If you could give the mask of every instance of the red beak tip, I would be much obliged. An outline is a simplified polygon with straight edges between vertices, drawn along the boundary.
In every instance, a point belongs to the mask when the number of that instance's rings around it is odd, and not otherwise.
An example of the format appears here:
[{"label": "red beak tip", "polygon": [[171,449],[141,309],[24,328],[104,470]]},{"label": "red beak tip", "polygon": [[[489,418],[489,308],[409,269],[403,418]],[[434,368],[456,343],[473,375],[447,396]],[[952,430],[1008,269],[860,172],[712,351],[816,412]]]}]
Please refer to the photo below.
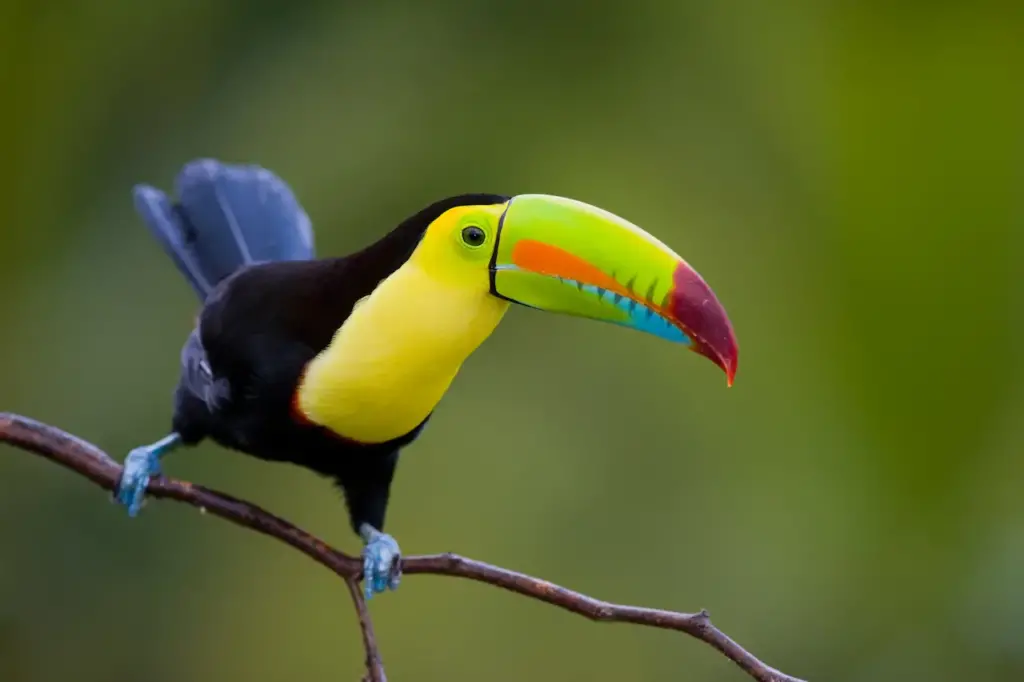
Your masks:
[{"label": "red beak tip", "polygon": [[717,364],[726,374],[728,387],[732,387],[738,366],[738,346],[731,322],[724,308],[708,285],[697,272],[685,263],[679,263],[673,275],[673,285],[668,306],[673,316],[692,339],[695,350]]},{"label": "red beak tip", "polygon": [[735,376],[738,368],[735,359],[732,362],[726,361],[723,368],[726,373],[727,383],[727,387],[733,387]]},{"label": "red beak tip", "polygon": [[727,387],[732,387],[738,370],[738,349],[734,335],[730,335],[730,342],[726,352],[718,355],[719,365],[725,371],[727,380]]}]

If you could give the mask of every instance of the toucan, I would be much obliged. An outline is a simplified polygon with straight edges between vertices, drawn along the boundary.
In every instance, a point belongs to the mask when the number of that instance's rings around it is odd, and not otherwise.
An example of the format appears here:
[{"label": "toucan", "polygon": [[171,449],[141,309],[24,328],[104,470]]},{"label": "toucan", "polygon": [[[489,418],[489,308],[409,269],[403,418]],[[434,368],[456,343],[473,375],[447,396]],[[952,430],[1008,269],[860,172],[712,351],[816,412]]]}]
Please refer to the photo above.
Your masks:
[{"label": "toucan", "polygon": [[148,184],[133,187],[135,210],[200,298],[202,308],[182,348],[168,436],[129,452],[114,497],[134,518],[140,510],[149,479],[161,475],[161,459],[172,450],[208,440],[261,460],[292,463],[334,480],[342,491],[351,529],[361,537],[365,597],[398,587],[401,576],[400,546],[384,529],[390,489],[400,451],[418,438],[467,357],[492,333],[512,305],[615,323],[680,344],[719,365],[731,386],[738,366],[738,346],[731,322],[714,293],[696,271],[660,240],[617,215],[577,200],[547,194],[461,194],[432,202],[362,249],[341,257],[317,257],[310,219],[290,187],[274,173],[258,165],[226,163],[206,158],[187,162],[176,177],[176,199]]}]

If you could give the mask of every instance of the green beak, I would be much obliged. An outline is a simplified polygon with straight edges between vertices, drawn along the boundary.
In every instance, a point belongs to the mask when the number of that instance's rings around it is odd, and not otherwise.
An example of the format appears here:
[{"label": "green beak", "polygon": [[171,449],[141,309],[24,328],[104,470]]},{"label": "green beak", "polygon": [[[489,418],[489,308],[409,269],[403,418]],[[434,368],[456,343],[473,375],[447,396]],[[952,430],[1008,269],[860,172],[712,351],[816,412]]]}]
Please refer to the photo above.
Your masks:
[{"label": "green beak", "polygon": [[582,202],[549,195],[528,194],[514,197],[508,204],[500,221],[490,267],[491,291],[496,296],[537,309],[614,323],[682,344],[715,362],[726,374],[731,386],[738,366],[738,348],[730,320],[713,292],[699,275],[681,257],[656,238],[621,217]]}]

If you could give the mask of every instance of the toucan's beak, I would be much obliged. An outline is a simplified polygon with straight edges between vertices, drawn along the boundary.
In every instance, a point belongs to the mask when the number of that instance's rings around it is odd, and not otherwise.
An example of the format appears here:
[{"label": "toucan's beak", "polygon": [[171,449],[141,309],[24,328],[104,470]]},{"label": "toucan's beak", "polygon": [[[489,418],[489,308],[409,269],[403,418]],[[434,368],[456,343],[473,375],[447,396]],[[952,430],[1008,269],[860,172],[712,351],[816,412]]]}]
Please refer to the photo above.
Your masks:
[{"label": "toucan's beak", "polygon": [[588,204],[560,197],[533,194],[515,196],[508,204],[501,219],[490,269],[492,294],[529,307],[615,323],[682,344],[712,360],[725,371],[731,387],[738,366],[738,346],[726,312],[704,280],[681,257],[656,238],[622,218]]}]

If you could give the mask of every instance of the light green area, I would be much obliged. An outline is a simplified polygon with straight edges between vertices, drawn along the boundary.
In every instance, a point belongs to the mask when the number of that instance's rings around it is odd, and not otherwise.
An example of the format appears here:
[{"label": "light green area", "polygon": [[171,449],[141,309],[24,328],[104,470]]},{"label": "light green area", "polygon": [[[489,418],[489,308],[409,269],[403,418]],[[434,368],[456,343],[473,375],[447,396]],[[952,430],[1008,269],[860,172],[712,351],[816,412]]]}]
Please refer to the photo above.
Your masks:
[{"label": "light green area", "polygon": [[[719,368],[679,346],[610,325],[516,309],[467,364],[424,435],[399,468],[388,525],[406,552],[458,551],[618,601],[682,609],[708,608],[721,627],[776,667],[819,682],[1006,682],[1024,677],[1024,352],[1024,164],[1024,4],[1007,2],[653,2],[563,4],[545,2],[291,3],[109,0],[87,3],[0,5],[0,205],[4,206],[0,255],[0,406],[60,425],[120,455],[165,433],[179,352],[197,307],[191,291],[133,213],[129,188],[140,180],[168,188],[180,164],[199,155],[264,164],[286,177],[313,218],[322,254],[358,249],[434,198],[462,192],[551,193],[600,206],[652,231],[702,273],[730,313],[741,349],[736,385],[726,390]],[[91,485],[41,460],[6,449],[0,453],[0,681],[190,682],[358,679],[363,657],[346,590],[326,572],[283,546],[174,504],[152,503],[133,521]],[[596,624],[477,584],[417,576],[372,603],[390,680],[739,681],[743,674],[707,647],[678,634]],[[166,471],[254,501],[355,552],[358,547],[333,486],[293,467],[257,462],[207,446],[167,458]]]},{"label": "light green area", "polygon": [[517,261],[517,249],[527,248],[527,253],[535,252],[538,247],[529,242],[567,254],[564,260],[579,262],[608,276],[650,301],[660,302],[666,299],[672,287],[678,256],[658,240],[628,221],[586,203],[544,195],[521,195],[512,200],[506,213],[499,239],[494,283],[498,293],[514,301],[543,310],[620,323],[628,322],[630,315],[623,307],[616,305],[611,292],[592,290],[605,284],[602,280],[578,279],[578,270],[570,261],[569,268],[562,267],[562,256],[542,257],[541,263]]}]

